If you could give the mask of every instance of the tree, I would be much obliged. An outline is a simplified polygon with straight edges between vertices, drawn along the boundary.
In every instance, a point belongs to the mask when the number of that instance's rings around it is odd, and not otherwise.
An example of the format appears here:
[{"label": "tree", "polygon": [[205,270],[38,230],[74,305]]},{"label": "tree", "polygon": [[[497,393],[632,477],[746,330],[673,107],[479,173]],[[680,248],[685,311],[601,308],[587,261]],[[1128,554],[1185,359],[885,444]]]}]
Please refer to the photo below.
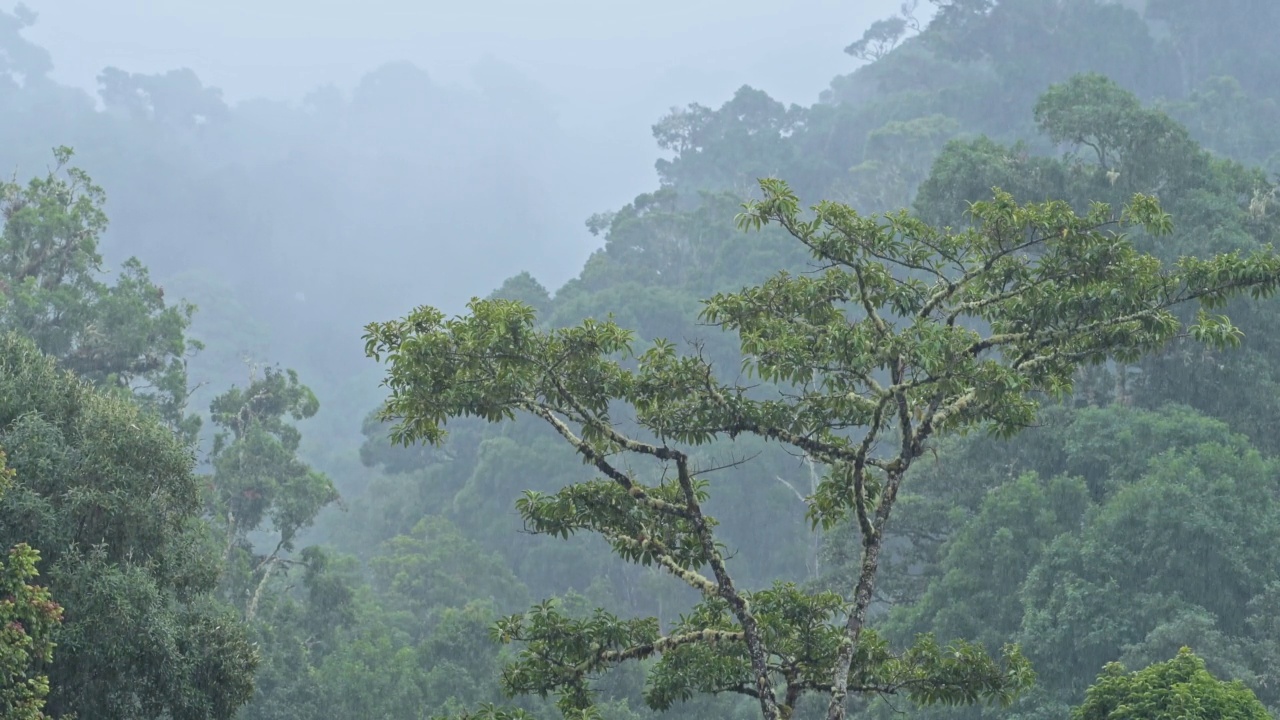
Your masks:
[{"label": "tree", "polygon": [[[1140,237],[1141,246],[1168,263],[1181,256],[1250,250],[1280,240],[1280,214],[1275,212],[1278,191],[1262,172],[1210,154],[1190,139],[1186,130],[1157,110],[1140,105],[1134,96],[1103,77],[1088,75],[1073,78],[1044,92],[1035,108],[1041,131],[1077,150],[1059,159],[1031,156],[1023,146],[1004,147],[984,138],[969,143],[953,142],[940,155],[931,178],[921,185],[915,206],[921,216],[936,224],[965,224],[968,203],[984,198],[993,184],[1009,191],[1020,201],[1063,197],[1079,208],[1094,200],[1115,200],[1133,192],[1158,193],[1165,209],[1180,220],[1174,233],[1157,241]],[[1274,452],[1275,435],[1266,431],[1280,415],[1274,388],[1280,375],[1271,339],[1277,336],[1276,315],[1268,305],[1241,298],[1230,305],[1230,314],[1247,334],[1241,347],[1230,353],[1207,351],[1196,343],[1179,341],[1131,366],[1093,369],[1083,401],[1104,403],[1109,398],[1150,408],[1177,401],[1229,422],[1234,429],[1248,435],[1259,449]]]},{"label": "tree", "polygon": [[0,182],[0,210],[3,214],[3,233],[0,237],[0,331],[16,331],[33,340],[42,352],[57,358],[61,365],[99,386],[127,392],[191,438],[199,428],[199,417],[184,414],[187,394],[186,352],[200,346],[184,338],[195,308],[184,302],[166,305],[163,288],[153,284],[145,267],[133,257],[126,261],[115,285],[103,283],[98,241],[107,226],[104,191],[83,170],[68,165],[74,153],[65,147],[54,150],[55,166],[45,176],[32,178],[25,186],[16,182]]},{"label": "tree", "polygon": [[1277,69],[1280,59],[1270,29],[1280,22],[1280,8],[1264,0],[1246,0],[1228,3],[1210,3],[1199,0],[1148,0],[1144,16],[1167,31],[1168,37],[1165,41],[1172,48],[1183,92],[1188,92],[1206,78],[1215,75],[1231,75],[1240,79],[1252,91],[1262,96],[1279,97],[1275,90],[1280,73]]},{"label": "tree", "polygon": [[[319,401],[309,388],[299,382],[296,372],[267,368],[261,377],[253,377],[246,388],[233,388],[210,403],[211,422],[220,429],[210,454],[215,473],[209,478],[211,513],[226,534],[222,558],[225,567],[238,547],[250,560],[245,617],[252,621],[267,583],[283,560],[281,553],[293,552],[298,533],[311,525],[319,511],[339,498],[331,479],[307,465],[297,457],[302,434],[287,419],[301,420],[314,416],[319,409]],[[255,556],[248,535],[261,530],[268,531],[275,546],[265,555]]]},{"label": "tree", "polygon": [[[824,693],[831,720],[844,718],[848,693],[901,693],[923,703],[1009,700],[1029,682],[1030,672],[1015,647],[1002,664],[964,642],[944,652],[926,635],[902,655],[893,655],[867,626],[888,523],[904,476],[936,437],[981,428],[1008,436],[1033,422],[1040,398],[1068,393],[1078,368],[1115,357],[1132,360],[1184,334],[1222,348],[1239,342],[1229,319],[1207,312],[1237,294],[1271,295],[1280,283],[1280,257],[1269,250],[1179,261],[1170,268],[1136,250],[1123,229],[1136,226],[1159,235],[1173,224],[1152,197],[1138,195],[1117,214],[1101,203],[1080,216],[1063,201],[1018,205],[1006,192],[972,206],[973,225],[965,231],[938,230],[905,213],[865,218],[846,206],[823,201],[805,219],[797,197],[781,180],[761,180],[762,200],[746,203],[738,223],[748,229],[778,224],[810,250],[820,269],[814,274],[779,274],[761,285],[707,299],[703,318],[738,333],[747,370],[768,384],[759,388],[723,382],[704,356],[680,354],[664,339],[637,354],[631,334],[610,321],[588,320],[573,328],[540,331],[528,306],[508,301],[474,300],[468,315],[450,319],[431,307],[419,308],[404,319],[368,326],[367,352],[388,362],[384,419],[397,420],[393,440],[441,442],[449,419],[473,415],[495,423],[525,412],[550,425],[603,479],[571,484],[556,493],[529,492],[517,505],[531,531],[564,537],[582,531],[600,534],[623,560],[661,567],[703,594],[705,600],[668,635],[651,619],[621,620],[602,611],[585,621],[567,618],[546,604],[498,623],[498,637],[526,645],[503,679],[513,693],[558,693],[565,714],[582,713],[592,706],[588,678],[626,661],[659,656],[650,678],[671,678],[653,707],[700,692],[736,692],[753,696],[767,720],[789,716],[804,694]],[[786,584],[752,592],[737,586],[705,505],[711,486],[686,447],[747,434],[783,444],[826,466],[809,508],[813,523],[828,527],[852,516],[862,545],[859,576],[847,593],[808,592]],[[1197,321],[1186,327],[1171,310],[1190,301],[1202,306]],[[629,470],[618,457],[655,462],[647,474]]]},{"label": "tree", "polygon": [[1152,193],[1182,190],[1177,181],[1185,178],[1209,175],[1209,156],[1194,143],[1185,128],[1158,110],[1144,108],[1135,96],[1104,76],[1096,74],[1075,75],[1063,83],[1051,86],[1036,103],[1034,113],[1039,128],[1054,142],[1088,147],[1096,157],[1098,174],[1107,177],[1108,183],[1119,188]]},{"label": "tree", "polygon": [[1240,162],[1261,165],[1275,157],[1280,148],[1280,139],[1268,130],[1280,123],[1280,100],[1269,98],[1261,99],[1247,93],[1236,78],[1229,76],[1208,78],[1184,99],[1166,104],[1168,112],[1184,124],[1195,139],[1207,148]]},{"label": "tree", "polygon": [[[9,549],[7,562],[0,562],[0,720],[44,720],[49,717],[42,712],[49,689],[48,676],[37,669],[52,661],[53,648],[52,632],[62,618],[62,609],[51,597],[47,588],[30,584],[38,574],[39,553],[23,542]],[[0,497],[12,485],[14,472],[7,467],[5,453],[0,449]]]},{"label": "tree", "polygon": [[[1231,665],[1235,676],[1251,682],[1268,672],[1265,664],[1250,660],[1247,649],[1254,635],[1247,626],[1251,602],[1264,595],[1268,583],[1276,578],[1273,560],[1263,548],[1280,541],[1280,512],[1271,489],[1277,466],[1238,439],[1230,445],[1196,441],[1160,454],[1141,475],[1121,479],[1098,507],[1082,516],[1074,529],[1053,539],[1016,592],[1025,610],[1019,635],[1039,669],[1053,679],[1049,686],[1069,699],[1101,664],[1116,659],[1146,664],[1175,651],[1180,644],[1194,642],[1209,662]],[[1203,497],[1210,487],[1212,497],[1197,514],[1174,511],[1194,497]],[[1115,597],[1127,598],[1117,606]]]},{"label": "tree", "polygon": [[675,108],[652,127],[653,136],[660,148],[676,154],[671,160],[659,159],[655,165],[663,185],[672,186],[687,192],[733,190],[740,193],[749,192],[752,178],[786,172],[795,163],[794,148],[786,139],[803,125],[805,112],[797,106],[786,106],[760,90],[743,85],[718,111],[693,102],[686,108]]},{"label": "tree", "polygon": [[170,71],[164,74],[146,75],[126,72],[114,67],[106,67],[97,78],[101,88],[99,93],[108,111],[122,114],[135,121],[166,128],[192,130],[206,123],[224,120],[229,113],[218,89],[204,86],[196,74],[189,68]]},{"label": "tree", "polygon": [[922,27],[913,15],[919,0],[909,0],[901,5],[899,14],[876,21],[865,31],[862,37],[845,48],[843,52],[866,62],[875,62],[889,54],[903,39],[909,31],[919,33]]},{"label": "tree", "polygon": [[[919,463],[900,501],[902,507],[892,559],[894,568],[908,568],[915,577],[884,584],[893,606],[882,627],[888,637],[899,640],[929,631],[941,638],[966,637],[990,647],[1017,641],[1041,677],[1034,692],[1019,699],[1018,717],[1062,717],[1050,709],[1076,705],[1102,665],[1115,660],[1137,668],[1171,657],[1183,645],[1192,644],[1212,669],[1243,681],[1265,703],[1273,702],[1274,590],[1279,574],[1267,549],[1280,542],[1280,506],[1272,490],[1278,466],[1225,424],[1182,406],[1167,406],[1156,412],[1115,405],[1098,408],[1047,407],[1036,427],[1021,434],[1015,444],[979,436],[962,437],[939,448],[943,463]],[[958,717],[1004,717],[1000,714],[968,711]],[[955,713],[921,713],[921,718],[957,717]],[[1178,511],[1189,501],[1198,505],[1195,514]],[[853,566],[836,573],[840,578],[858,570]]]},{"label": "tree", "polygon": [[907,121],[895,121],[868,133],[864,161],[849,170],[849,184],[854,206],[865,212],[881,212],[910,205],[911,197],[922,182],[928,178],[936,157],[946,142],[958,132],[958,123],[952,118],[942,115],[932,115]]},{"label": "tree", "polygon": [[1085,702],[1073,711],[1072,720],[1119,720],[1174,717],[1184,720],[1269,720],[1270,715],[1254,695],[1238,681],[1228,682],[1218,680],[1209,673],[1203,661],[1191,652],[1190,648],[1183,647],[1173,659],[1132,673],[1119,663],[1108,663],[1096,684],[1088,690]]},{"label": "tree", "polygon": [[219,569],[207,528],[200,520],[200,495],[190,448],[168,428],[126,398],[96,390],[57,366],[29,341],[9,332],[0,336],[0,439],[18,480],[0,501],[0,547],[25,542],[43,551],[48,587],[67,613],[53,637],[59,651],[46,667],[50,682],[48,714],[110,720],[171,718],[175,720],[229,720],[252,695],[257,656],[236,616],[213,597]]},{"label": "tree", "polygon": [[53,67],[53,63],[47,51],[33,44],[22,36],[22,31],[36,23],[37,15],[22,4],[18,4],[12,13],[0,11],[0,92],[11,91],[20,84],[24,86],[44,80]]}]

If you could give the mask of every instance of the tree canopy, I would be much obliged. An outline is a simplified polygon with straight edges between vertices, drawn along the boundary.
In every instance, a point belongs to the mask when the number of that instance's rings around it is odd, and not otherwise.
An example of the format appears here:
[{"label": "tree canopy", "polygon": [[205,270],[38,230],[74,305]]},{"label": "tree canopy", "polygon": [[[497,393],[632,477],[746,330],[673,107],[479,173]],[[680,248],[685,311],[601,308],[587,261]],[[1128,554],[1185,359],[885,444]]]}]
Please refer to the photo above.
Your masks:
[{"label": "tree canopy", "polygon": [[190,450],[167,426],[118,395],[96,391],[40,353],[32,342],[9,332],[0,337],[0,442],[18,479],[0,501],[0,546],[10,547],[22,541],[41,550],[44,578],[66,615],[51,636],[58,649],[47,669],[49,680],[48,715],[111,718],[170,718],[192,720],[229,718],[250,698],[257,657],[242,628],[213,597],[218,566],[200,517],[199,491]]},{"label": "tree canopy", "polygon": [[1206,669],[1203,661],[1184,646],[1175,658],[1135,672],[1128,672],[1124,666],[1117,663],[1108,663],[1096,684],[1087,691],[1085,702],[1072,713],[1073,720],[1120,720],[1127,718],[1177,717],[1189,720],[1266,720],[1271,717],[1254,695],[1238,681],[1228,682],[1217,680]]},{"label": "tree canopy", "polygon": [[[61,84],[24,8],[0,12],[0,159],[15,174],[0,185],[0,335],[0,447],[17,470],[0,505],[0,601],[5,699],[28,715],[276,720],[598,717],[613,720],[861,715],[877,720],[1046,720],[1146,703],[1145,714],[1258,707],[1218,678],[1237,680],[1274,714],[1280,707],[1280,569],[1271,556],[1280,528],[1275,482],[1280,441],[1280,328],[1270,292],[1280,217],[1276,4],[1263,0],[915,0],[827,49],[850,65],[813,101],[784,102],[746,75],[720,97],[689,97],[652,118],[656,179],[619,202],[621,125],[591,131],[591,108],[558,101],[496,59],[475,66],[470,88],[440,82],[436,70],[398,61],[292,101],[235,98],[208,84],[204,68],[103,68],[95,92]],[[433,305],[372,329],[388,367],[367,360],[358,328],[419,303]],[[626,92],[625,115],[654,96],[621,80],[592,90],[591,103]],[[1177,653],[1194,647],[1201,671]]]},{"label": "tree canopy", "polygon": [[[402,442],[442,442],[447,421],[472,415],[494,423],[524,412],[543,421],[603,477],[546,494],[530,490],[519,503],[520,514],[533,532],[564,537],[582,531],[598,533],[626,561],[659,566],[705,596],[676,632],[664,634],[654,619],[622,620],[599,612],[588,621],[566,618],[549,603],[499,623],[495,632],[505,641],[521,640],[526,648],[503,676],[509,691],[557,694],[567,716],[592,707],[587,678],[624,661],[660,656],[646,700],[658,709],[695,692],[740,692],[757,698],[764,718],[789,717],[805,692],[829,692],[828,718],[844,718],[847,692],[905,694],[921,703],[1011,700],[1031,676],[1015,648],[1000,665],[975,646],[958,645],[944,654],[926,636],[900,657],[886,652],[866,626],[888,524],[903,478],[936,437],[982,428],[1007,437],[1033,422],[1041,399],[1070,393],[1078,368],[1115,358],[1131,362],[1185,334],[1216,348],[1239,342],[1228,318],[1208,312],[1238,294],[1269,296],[1280,281],[1280,257],[1270,250],[1179,260],[1172,268],[1138,251],[1124,229],[1167,235],[1173,224],[1152,197],[1138,195],[1119,211],[1099,202],[1081,216],[1063,202],[1018,205],[1007,192],[971,206],[972,225],[961,233],[933,228],[905,213],[867,218],[841,203],[821,202],[805,218],[795,194],[781,181],[765,180],[762,200],[747,202],[738,223],[748,229],[777,223],[809,250],[816,266],[811,274],[782,273],[757,286],[708,298],[702,317],[738,334],[746,370],[770,390],[722,382],[719,370],[698,353],[682,355],[665,339],[640,352],[631,333],[608,320],[558,330],[538,330],[531,308],[517,301],[473,300],[468,315],[449,320],[433,308],[419,308],[403,320],[369,325],[368,353],[388,361],[386,419],[399,421],[392,436]],[[823,528],[853,517],[863,546],[856,583],[840,593],[810,593],[785,584],[751,592],[735,584],[705,505],[712,483],[689,448],[741,434],[781,443],[823,464],[825,471],[811,498],[810,519]],[[1194,324],[1184,327],[1172,309],[1193,300],[1203,307]],[[617,456],[649,459],[658,466],[639,474]],[[633,430],[618,418],[634,416]]]}]

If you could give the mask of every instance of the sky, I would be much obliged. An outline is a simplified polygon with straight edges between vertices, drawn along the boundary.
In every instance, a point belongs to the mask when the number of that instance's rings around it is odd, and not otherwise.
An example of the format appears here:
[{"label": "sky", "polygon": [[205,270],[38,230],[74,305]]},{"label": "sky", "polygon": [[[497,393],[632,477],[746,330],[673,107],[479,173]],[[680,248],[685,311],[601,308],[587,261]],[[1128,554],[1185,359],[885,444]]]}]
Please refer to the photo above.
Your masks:
[{"label": "sky", "polygon": [[[528,197],[546,198],[543,225],[485,241],[508,243],[502,253],[447,233],[422,237],[386,231],[375,239],[354,234],[330,252],[334,257],[360,257],[369,268],[396,267],[421,279],[417,285],[386,278],[333,301],[364,320],[404,312],[412,302],[426,302],[455,311],[473,294],[485,294],[504,278],[527,269],[552,290],[576,274],[602,240],[587,233],[583,221],[593,213],[617,209],[658,185],[653,163],[660,155],[650,129],[670,108],[694,102],[717,108],[746,83],[786,103],[813,104],[832,78],[854,70],[859,62],[842,52],[874,21],[897,12],[901,0],[647,0],[641,3],[600,0],[476,0],[448,3],[437,0],[217,0],[24,0],[40,18],[24,35],[51,53],[56,81],[97,94],[97,76],[105,66],[147,75],[188,67],[232,104],[256,98],[297,101],[324,84],[350,90],[368,73],[389,62],[408,61],[425,71],[435,83],[468,85],[478,63],[495,61],[538,86],[556,116],[556,132],[530,141],[544,147],[518,149],[513,155],[546,158],[526,176],[494,179],[528,186]],[[442,266],[431,249],[442,245],[477,256],[476,262]],[[279,292],[315,304],[323,288],[290,284]],[[314,247],[303,260],[324,269],[335,261]],[[147,262],[159,269],[177,262],[148,250]],[[445,210],[462,216],[474,210],[461,203]]]},{"label": "sky", "polygon": [[390,60],[410,60],[442,79],[464,79],[471,64],[488,54],[514,65],[571,104],[621,100],[627,87],[650,96],[658,86],[671,89],[661,99],[669,104],[712,100],[749,81],[787,102],[811,102],[834,74],[850,71],[855,61],[841,51],[873,21],[894,12],[900,0],[648,0],[641,4],[606,0],[481,0],[445,3],[434,0],[369,0],[356,4],[331,0],[25,0],[41,19],[28,35],[53,53],[59,81],[91,88],[98,70],[110,64],[132,72],[155,72],[188,65],[233,101],[255,96],[296,100],[312,87],[329,81],[348,86],[371,68]]},{"label": "sky", "polygon": [[[559,125],[583,150],[582,157],[564,160],[591,183],[570,200],[574,228],[590,213],[616,208],[656,186],[655,159],[660,155],[649,128],[672,107],[697,102],[716,108],[745,83],[764,90],[785,103],[812,104],[833,76],[853,70],[858,62],[842,52],[873,20],[895,13],[901,0],[649,0],[639,3],[604,0],[478,0],[446,3],[435,0],[367,0],[357,4],[329,0],[25,0],[40,19],[25,34],[53,55],[55,80],[96,92],[96,76],[106,65],[144,74],[188,67],[233,103],[257,97],[296,101],[318,86],[331,83],[348,90],[367,72],[389,61],[410,60],[438,82],[466,84],[477,61],[495,58],[540,86],[553,100]],[[545,277],[552,286],[574,274],[596,240],[577,230],[573,260],[558,267],[561,277]]]}]

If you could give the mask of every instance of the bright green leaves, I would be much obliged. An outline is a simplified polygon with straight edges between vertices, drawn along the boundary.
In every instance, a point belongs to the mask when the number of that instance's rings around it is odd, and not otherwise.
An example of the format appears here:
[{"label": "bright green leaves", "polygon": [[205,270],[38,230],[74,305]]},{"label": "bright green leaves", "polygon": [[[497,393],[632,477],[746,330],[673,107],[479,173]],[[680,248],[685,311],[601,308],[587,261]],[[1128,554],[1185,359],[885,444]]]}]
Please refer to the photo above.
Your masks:
[{"label": "bright green leaves", "polygon": [[516,661],[504,668],[502,678],[503,687],[511,694],[535,694],[545,697],[550,690],[559,694],[558,705],[567,717],[590,708],[592,704],[587,678],[623,661],[646,658],[675,645],[694,641],[686,638],[661,638],[657,620],[651,618],[623,620],[599,609],[586,619],[575,619],[561,612],[554,601],[545,601],[524,614],[501,619],[493,628],[493,637],[504,644],[518,641],[523,644]]},{"label": "bright green leaves", "polygon": [[[536,533],[565,538],[581,530],[593,531],[605,537],[621,558],[648,566],[662,558],[682,568],[694,569],[705,565],[709,559],[697,536],[682,496],[683,488],[677,482],[665,482],[652,487],[633,485],[630,492],[612,479],[573,484],[551,495],[528,491],[517,503],[517,508],[529,529]],[[706,500],[705,483],[694,479],[691,483],[698,501]],[[703,517],[704,524],[715,527],[715,518]],[[643,495],[645,501],[637,502],[637,495]]]},{"label": "bright green leaves", "polygon": [[[1002,661],[994,660],[981,646],[959,641],[943,647],[928,635],[920,635],[906,651],[897,654],[873,631],[863,633],[853,657],[855,670],[849,678],[850,691],[867,694],[902,695],[919,704],[970,704],[988,701],[1006,705],[1035,679],[1029,664],[1015,647],[1006,647]],[[846,604],[838,594],[827,592],[809,593],[790,583],[776,583],[770,588],[749,594],[751,604],[760,621],[762,634],[771,652],[769,663],[788,705],[793,707],[803,694],[828,688],[845,637],[837,617]],[[650,674],[645,697],[651,708],[664,711],[677,702],[691,699],[694,693],[754,692],[749,659],[727,607],[723,602],[707,601],[683,618],[670,635],[677,638],[711,628],[715,640],[677,645],[666,652]]]},{"label": "bright green leaves", "polygon": [[1228,682],[1218,680],[1209,673],[1203,661],[1184,646],[1175,658],[1132,673],[1118,663],[1108,664],[1096,682],[1087,692],[1086,701],[1072,712],[1072,720],[1122,720],[1173,717],[1188,720],[1267,720],[1271,716],[1250,690],[1238,681]]},{"label": "bright green leaves", "polygon": [[38,574],[36,567],[40,553],[24,544],[19,544],[9,549],[7,560],[0,563],[0,680],[0,717],[4,720],[42,720],[47,717],[42,711],[49,688],[48,676],[34,672],[36,668],[52,661],[54,644],[51,640],[53,630],[61,620],[62,608],[54,602],[46,588],[29,584]]},{"label": "bright green leaves", "polygon": [[366,336],[366,351],[376,359],[386,358],[390,367],[384,383],[392,392],[382,417],[402,421],[393,431],[393,440],[407,444],[422,439],[436,444],[444,439],[444,423],[451,417],[474,416],[493,422],[513,418],[516,409],[527,409],[541,399],[572,400],[583,411],[603,411],[624,380],[620,367],[608,358],[628,352],[631,334],[610,322],[585,321],[581,326],[542,335],[535,330],[533,312],[528,306],[512,300],[472,300],[470,316],[448,320],[434,308],[418,308],[404,320],[370,324]]},{"label": "bright green leaves", "polygon": [[919,635],[912,646],[899,655],[890,655],[886,643],[869,631],[866,637],[865,660],[859,660],[855,666],[860,670],[852,678],[858,687],[879,688],[878,692],[885,695],[901,694],[921,706],[938,705],[958,706],[979,704],[984,702],[1007,706],[1034,683],[1035,674],[1016,646],[1007,646],[1002,649],[1003,657],[998,662],[979,644],[958,640],[942,646],[930,635]]},{"label": "bright green leaves", "polygon": [[[1171,269],[1137,251],[1125,236],[1108,229],[1136,225],[1155,235],[1169,233],[1172,221],[1152,196],[1138,195],[1116,216],[1106,204],[1095,204],[1081,216],[1063,201],[1018,205],[1009,194],[997,191],[993,199],[971,204],[972,228],[958,233],[935,230],[905,215],[869,219],[838,203],[821,202],[802,220],[797,197],[779,180],[764,180],[762,201],[748,203],[738,223],[749,229],[776,222],[810,248],[823,273],[815,276],[780,275],[759,287],[710,298],[704,316],[740,333],[744,351],[762,378],[804,386],[798,407],[837,394],[860,397],[862,412],[840,418],[866,426],[890,397],[901,397],[909,407],[933,407],[956,428],[988,423],[998,432],[1010,432],[1030,421],[1029,394],[1068,392],[1077,367],[1115,357],[1126,361],[1156,349],[1183,331],[1171,308],[1194,299],[1209,308],[1246,290],[1263,297],[1275,292],[1280,262],[1271,250],[1201,259],[1187,258]],[[1207,342],[1229,346],[1236,332],[1224,319],[1204,317],[1190,332]],[[966,397],[963,412],[945,412]],[[991,330],[984,338],[975,331],[984,325]],[[897,372],[903,379],[883,384]]]},{"label": "bright green leaves", "polygon": [[[654,619],[622,620],[600,609],[580,619],[566,614],[557,601],[542,602],[528,612],[499,620],[492,633],[502,643],[522,642],[517,661],[503,671],[504,688],[512,694],[560,694],[559,706],[567,713],[589,709],[592,703],[588,680],[625,661],[658,658],[649,675],[644,694],[648,707],[662,712],[698,693],[759,695],[743,633],[726,602],[714,599],[699,604],[663,635]],[[1035,679],[1028,663],[1014,647],[1006,648],[1002,661],[994,660],[978,645],[960,642],[941,647],[931,636],[921,635],[907,651],[895,654],[875,633],[867,632],[855,654],[857,671],[849,679],[851,691],[905,696],[920,704],[966,704],[985,701],[1006,704]],[[837,617],[845,603],[836,593],[809,593],[790,583],[777,583],[771,588],[748,595],[760,623],[760,632],[770,651],[768,666],[789,706],[805,694],[826,688],[844,639]]]}]

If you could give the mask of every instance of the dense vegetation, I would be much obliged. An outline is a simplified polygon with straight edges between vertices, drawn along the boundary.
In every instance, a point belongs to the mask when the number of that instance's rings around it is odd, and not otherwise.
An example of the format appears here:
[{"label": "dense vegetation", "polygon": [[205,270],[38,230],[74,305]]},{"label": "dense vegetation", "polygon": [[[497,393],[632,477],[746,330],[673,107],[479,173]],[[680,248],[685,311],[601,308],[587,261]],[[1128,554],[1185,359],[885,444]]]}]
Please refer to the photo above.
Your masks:
[{"label": "dense vegetation", "polygon": [[[574,278],[553,292],[524,272],[453,317],[435,309],[415,263],[395,262],[395,243],[432,243],[443,275],[466,264],[459,231],[488,253],[542,222],[537,199],[483,180],[536,161],[539,127],[508,119],[527,94],[500,82],[476,96],[445,89],[405,64],[374,70],[351,95],[319,89],[300,108],[262,101],[229,106],[189,70],[151,76],[104,70],[99,100],[48,80],[51,58],[21,35],[31,15],[0,13],[0,161],[22,173],[0,187],[0,574],[0,717],[265,719],[489,717],[844,717],[995,718],[1132,717],[1261,717],[1280,711],[1280,565],[1280,357],[1274,244],[1280,237],[1280,3],[1196,0],[935,0],[928,22],[914,2],[852,39],[846,52],[864,62],[809,107],[786,106],[747,86],[718,108],[692,103],[655,122],[660,186],[586,222],[601,243]],[[490,187],[455,226],[433,211]],[[475,144],[492,162],[471,167],[457,147]]]}]

